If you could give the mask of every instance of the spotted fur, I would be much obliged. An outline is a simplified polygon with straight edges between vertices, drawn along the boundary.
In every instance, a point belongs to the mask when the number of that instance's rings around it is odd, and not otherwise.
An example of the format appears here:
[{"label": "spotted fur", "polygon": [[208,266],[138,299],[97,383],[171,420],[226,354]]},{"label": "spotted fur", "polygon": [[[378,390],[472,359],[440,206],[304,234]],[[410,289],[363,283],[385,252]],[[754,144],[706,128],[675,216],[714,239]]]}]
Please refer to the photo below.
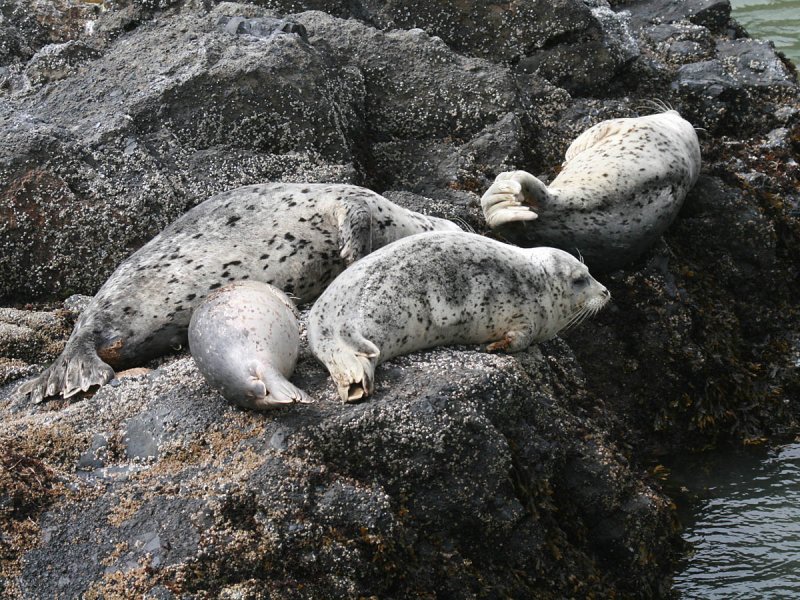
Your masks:
[{"label": "spotted fur", "polygon": [[268,283],[304,302],[312,300],[350,263],[396,239],[421,232],[437,230],[460,230],[454,223],[409,211],[366,189],[352,185],[296,184],[274,184],[251,185],[218,194],[190,210],[121,264],[82,313],[61,356],[37,378],[20,386],[19,394],[30,394],[34,403],[57,393],[67,397],[112,379],[115,369],[131,367],[185,344],[191,313],[208,294],[234,281],[250,280]]},{"label": "spotted fur", "polygon": [[522,249],[467,232],[439,232],[409,237],[391,244],[356,263],[338,277],[318,299],[309,314],[308,339],[311,350],[328,369],[343,400],[350,401],[369,395],[373,391],[375,366],[393,357],[418,350],[442,345],[491,343],[488,349],[522,350],[532,343],[553,337],[563,328],[599,310],[609,299],[609,291],[590,276],[586,266],[566,252],[551,248]]},{"label": "spotted fur", "polygon": [[582,254],[594,268],[616,268],[636,258],[656,241],[675,219],[688,192],[697,180],[701,164],[699,144],[694,128],[674,110],[645,116],[604,121],[583,132],[568,148],[561,171],[549,186],[525,171],[500,173],[481,201],[488,226],[500,229],[512,239],[528,245],[549,245]]}]

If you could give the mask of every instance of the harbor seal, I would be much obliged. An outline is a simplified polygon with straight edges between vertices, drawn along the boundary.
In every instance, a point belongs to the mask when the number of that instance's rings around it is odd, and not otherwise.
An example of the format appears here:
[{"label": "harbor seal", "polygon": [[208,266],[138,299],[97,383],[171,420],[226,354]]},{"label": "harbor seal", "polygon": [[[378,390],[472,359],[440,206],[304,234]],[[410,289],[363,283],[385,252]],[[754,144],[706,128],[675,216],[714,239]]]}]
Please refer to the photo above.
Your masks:
[{"label": "harbor seal", "polygon": [[611,297],[608,290],[591,277],[586,266],[566,252],[552,248],[523,249],[471,233],[438,232],[405,238],[387,246],[348,268],[323,293],[311,309],[308,320],[309,348],[328,369],[343,400],[354,401],[373,393],[375,365],[399,355],[440,345],[489,343],[487,350],[521,351],[532,343],[554,337],[561,330],[599,311]]},{"label": "harbor seal", "polygon": [[523,246],[547,245],[582,254],[593,269],[615,269],[635,259],[657,240],[675,219],[687,194],[698,178],[701,162],[699,143],[694,127],[673,110],[635,118],[623,118],[604,121],[583,132],[568,148],[561,170],[549,186],[525,171],[501,172],[482,198],[481,203],[487,224],[508,240]]},{"label": "harbor seal", "polygon": [[299,351],[300,338],[296,310],[291,300],[282,292],[269,284],[245,280],[226,285],[208,296],[193,312],[188,329],[189,348],[199,370],[211,387],[215,388],[229,401],[245,408],[260,410],[297,402],[311,402],[310,397],[288,381],[295,368]]},{"label": "harbor seal", "polygon": [[228,283],[248,279],[268,283],[297,298],[299,303],[311,301],[349,264],[393,240],[416,233],[437,230],[461,230],[455,223],[411,212],[366,189],[354,185],[276,183],[246,186],[216,195],[190,210],[118,266],[81,314],[62,354],[42,374],[18,388],[18,394],[29,394],[34,403],[57,393],[65,398],[113,379],[115,369],[130,368],[185,344],[190,317],[194,308],[210,293]]}]

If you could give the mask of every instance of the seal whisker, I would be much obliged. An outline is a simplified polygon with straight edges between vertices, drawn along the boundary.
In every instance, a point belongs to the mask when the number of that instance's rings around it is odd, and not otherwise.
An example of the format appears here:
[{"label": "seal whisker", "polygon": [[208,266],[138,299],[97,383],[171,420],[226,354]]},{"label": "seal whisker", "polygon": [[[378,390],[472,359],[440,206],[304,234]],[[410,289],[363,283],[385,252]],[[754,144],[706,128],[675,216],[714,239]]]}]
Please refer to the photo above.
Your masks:
[{"label": "seal whisker", "polygon": [[474,229],[467,221],[460,217],[455,216],[450,219],[457,224],[462,227],[463,230],[471,233],[475,233]]},{"label": "seal whisker", "polygon": [[587,308],[586,305],[581,305],[572,315],[568,320],[566,325],[562,328],[565,330],[570,329],[580,323],[584,317],[587,312]]}]

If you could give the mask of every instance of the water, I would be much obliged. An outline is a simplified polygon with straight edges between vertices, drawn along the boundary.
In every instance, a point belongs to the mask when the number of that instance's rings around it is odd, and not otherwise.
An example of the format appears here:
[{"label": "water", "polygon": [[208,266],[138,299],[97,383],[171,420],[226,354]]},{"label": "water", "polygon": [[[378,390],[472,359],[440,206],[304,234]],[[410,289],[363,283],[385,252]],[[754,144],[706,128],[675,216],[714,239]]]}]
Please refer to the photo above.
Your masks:
[{"label": "water", "polygon": [[688,488],[690,496],[698,495],[692,506],[681,508],[685,529],[684,538],[693,544],[694,550],[684,569],[675,579],[675,586],[683,599],[800,599],[800,444],[791,444],[776,451],[738,452],[717,455],[701,464],[674,466],[671,480]]},{"label": "water", "polygon": [[773,40],[776,49],[783,51],[796,65],[800,63],[800,0],[731,0],[733,17],[746,28],[751,37],[755,38]]}]

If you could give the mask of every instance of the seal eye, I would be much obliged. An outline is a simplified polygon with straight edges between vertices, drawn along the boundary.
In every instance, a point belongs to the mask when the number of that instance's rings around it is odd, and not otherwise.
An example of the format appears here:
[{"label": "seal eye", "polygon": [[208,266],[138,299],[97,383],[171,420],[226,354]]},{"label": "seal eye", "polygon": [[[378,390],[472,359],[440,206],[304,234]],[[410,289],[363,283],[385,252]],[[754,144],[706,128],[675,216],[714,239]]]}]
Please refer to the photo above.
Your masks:
[{"label": "seal eye", "polygon": [[581,288],[587,286],[589,283],[589,277],[586,275],[581,275],[573,279],[573,286]]}]

